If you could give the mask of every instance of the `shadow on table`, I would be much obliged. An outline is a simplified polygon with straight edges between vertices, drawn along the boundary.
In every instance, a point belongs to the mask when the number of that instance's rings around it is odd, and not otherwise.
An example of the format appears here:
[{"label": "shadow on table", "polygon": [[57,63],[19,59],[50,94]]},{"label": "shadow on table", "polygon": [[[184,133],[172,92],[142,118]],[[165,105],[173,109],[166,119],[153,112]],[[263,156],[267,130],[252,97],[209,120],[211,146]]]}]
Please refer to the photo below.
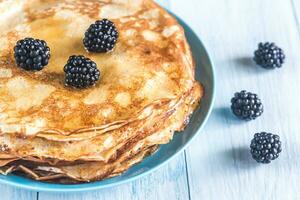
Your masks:
[{"label": "shadow on table", "polygon": [[212,113],[212,117],[213,117],[218,121],[224,121],[224,122],[232,125],[233,124],[238,125],[242,125],[244,121],[242,121],[235,116],[232,112],[230,106],[226,107],[219,107],[214,109]]},{"label": "shadow on table", "polygon": [[255,63],[253,60],[253,58],[249,57],[239,57],[241,58],[237,58],[236,61],[237,64],[250,67],[255,67],[256,64]]},{"label": "shadow on table", "polygon": [[227,161],[233,160],[233,164],[232,162],[230,162],[231,164],[230,165],[234,164],[235,167],[247,169],[252,168],[258,167],[260,165],[254,161],[250,153],[250,147],[244,146],[242,147],[234,147],[223,152],[224,155],[223,156],[229,160]]},{"label": "shadow on table", "polygon": [[235,58],[234,61],[237,65],[237,67],[244,71],[245,69],[242,68],[247,68],[247,72],[255,73],[255,75],[262,73],[265,73],[271,71],[269,70],[264,69],[256,64],[252,57],[238,57],[240,58]]}]

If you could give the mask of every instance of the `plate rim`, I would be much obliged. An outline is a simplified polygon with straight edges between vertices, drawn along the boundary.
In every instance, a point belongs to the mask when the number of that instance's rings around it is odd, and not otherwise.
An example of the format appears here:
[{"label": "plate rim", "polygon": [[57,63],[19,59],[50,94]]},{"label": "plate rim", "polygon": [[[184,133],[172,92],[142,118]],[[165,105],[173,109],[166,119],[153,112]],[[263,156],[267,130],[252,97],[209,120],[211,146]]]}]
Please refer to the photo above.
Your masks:
[{"label": "plate rim", "polygon": [[[209,103],[207,112],[201,124],[194,135],[192,135],[190,139],[183,145],[178,149],[178,151],[173,154],[166,159],[161,163],[150,169],[146,171],[128,178],[115,182],[108,183],[104,185],[99,184],[97,185],[88,185],[85,187],[80,187],[76,188],[77,184],[72,185],[50,184],[58,187],[52,188],[47,188],[47,183],[38,182],[37,180],[35,184],[26,185],[22,183],[11,180],[0,179],[0,184],[7,186],[12,186],[16,188],[22,189],[39,192],[47,192],[54,193],[58,192],[63,193],[78,192],[82,192],[98,190],[110,188],[131,182],[138,179],[146,176],[151,173],[152,173],[168,163],[173,159],[179,155],[183,151],[192,143],[199,134],[204,127],[208,120],[212,111],[215,100],[216,88],[216,84],[215,79],[216,75],[213,61],[204,43],[192,28],[184,21],[178,16],[172,12],[165,8],[167,12],[174,16],[179,23],[184,29],[185,32],[189,32],[194,35],[195,35],[201,47],[203,52],[206,56],[207,62],[211,69],[211,77],[212,81],[211,92],[211,101],[207,103]],[[44,187],[40,185],[45,184]],[[70,186],[67,189],[66,186]],[[17,176],[16,174],[12,176]],[[99,183],[102,181],[98,181]],[[192,56],[195,57],[195,55]]]}]

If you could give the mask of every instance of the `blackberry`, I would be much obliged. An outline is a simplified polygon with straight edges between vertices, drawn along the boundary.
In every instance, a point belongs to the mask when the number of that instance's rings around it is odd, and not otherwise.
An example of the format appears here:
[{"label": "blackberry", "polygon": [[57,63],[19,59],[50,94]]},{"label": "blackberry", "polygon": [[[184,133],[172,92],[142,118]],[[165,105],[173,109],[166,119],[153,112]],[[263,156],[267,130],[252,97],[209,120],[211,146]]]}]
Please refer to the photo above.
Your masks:
[{"label": "blackberry", "polygon": [[232,102],[231,108],[234,114],[235,115],[239,118],[245,120],[253,120],[260,116],[263,112],[263,106],[260,99],[258,98],[257,94],[251,93],[244,90],[243,91],[235,93],[234,97],[231,100],[231,104]]},{"label": "blackberry", "polygon": [[26,70],[33,70],[37,71],[41,70],[48,64],[50,57],[50,49],[47,45],[47,43],[43,40],[36,39],[32,38],[25,38],[23,39],[18,41],[15,46],[14,49],[14,55],[17,65],[22,68]]},{"label": "blackberry", "polygon": [[90,59],[80,55],[76,56],[72,55],[74,56],[70,56],[67,63],[64,67],[65,77],[65,85],[67,86],[71,86],[77,88],[85,88],[94,85],[96,81],[98,81],[100,76],[100,72],[97,68],[97,67],[96,63],[91,60]]},{"label": "blackberry", "polygon": [[86,30],[84,40],[83,38],[83,43],[86,49],[91,52],[95,52],[102,53],[110,51],[113,49],[117,41],[118,37],[118,31],[114,23],[110,21],[107,19],[102,19],[104,20],[99,20],[95,22],[96,23],[90,25],[90,27]]},{"label": "blackberry", "polygon": [[257,162],[262,163],[269,163],[277,158],[278,158],[280,152],[282,151],[280,137],[277,135],[269,133],[263,132],[259,133],[256,133],[251,141],[250,150],[252,156]]},{"label": "blackberry", "polygon": [[285,59],[285,55],[282,49],[277,46],[273,43],[265,42],[267,43],[260,43],[258,44],[258,48],[254,53],[254,61],[263,68],[270,69],[280,68],[284,62]]}]

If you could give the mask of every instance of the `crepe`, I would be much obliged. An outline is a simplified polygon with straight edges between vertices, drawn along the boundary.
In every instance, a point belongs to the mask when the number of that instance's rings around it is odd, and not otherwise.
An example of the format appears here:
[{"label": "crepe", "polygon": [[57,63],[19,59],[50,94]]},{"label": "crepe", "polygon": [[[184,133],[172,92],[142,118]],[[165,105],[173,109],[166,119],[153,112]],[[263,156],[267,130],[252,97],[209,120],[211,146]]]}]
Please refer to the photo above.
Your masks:
[{"label": "crepe", "polygon": [[[0,167],[2,174],[14,172],[24,174],[37,180],[65,183],[86,182],[98,180],[118,175],[140,161],[147,155],[152,154],[159,144],[165,144],[171,140],[174,132],[183,130],[204,92],[200,83],[195,80],[194,75],[195,68],[190,49],[186,41],[183,29],[173,17],[151,0],[37,0],[19,0],[0,2],[2,32],[0,36]],[[49,63],[42,71],[30,72],[22,70],[16,66],[13,56],[13,48],[17,41],[25,37],[31,37],[45,40],[51,50],[51,58]],[[63,83],[64,77],[63,67],[70,55],[83,55],[95,61],[101,73],[100,81],[93,87],[79,90],[65,87]],[[116,46],[112,52],[103,54],[86,52],[81,42],[85,31],[95,20],[107,18],[115,23],[120,35]]]}]

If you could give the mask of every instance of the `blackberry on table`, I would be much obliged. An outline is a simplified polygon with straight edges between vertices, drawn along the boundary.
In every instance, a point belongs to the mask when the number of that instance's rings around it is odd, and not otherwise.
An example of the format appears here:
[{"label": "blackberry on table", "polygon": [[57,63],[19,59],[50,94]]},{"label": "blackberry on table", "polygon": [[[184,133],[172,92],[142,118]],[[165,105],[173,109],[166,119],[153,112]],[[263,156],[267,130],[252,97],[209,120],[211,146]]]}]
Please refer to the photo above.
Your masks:
[{"label": "blackberry on table", "polygon": [[102,19],[104,20],[99,20],[95,22],[96,23],[90,25],[90,27],[86,30],[84,40],[83,38],[83,43],[86,49],[91,52],[95,52],[102,53],[111,51],[114,47],[117,41],[118,37],[118,31],[114,23],[111,21],[107,19]]},{"label": "blackberry on table", "polygon": [[267,43],[260,43],[258,44],[258,48],[254,53],[254,61],[255,61],[257,65],[259,65],[264,68],[269,69],[281,68],[285,60],[285,56],[284,51],[273,43],[265,42]]},{"label": "blackberry on table", "polygon": [[97,67],[96,63],[89,59],[81,55],[77,56],[70,56],[67,63],[64,67],[65,77],[65,85],[77,88],[85,88],[93,85],[99,80],[100,76],[100,72],[97,68]]},{"label": "blackberry on table", "polygon": [[252,156],[257,162],[266,164],[278,158],[280,153],[282,150],[280,138],[278,135],[270,133],[262,132],[260,133],[256,133],[251,141],[250,150]]},{"label": "blackberry on table", "polygon": [[258,95],[244,90],[243,91],[235,93],[234,97],[231,100],[231,108],[233,113],[239,118],[245,120],[253,120],[260,116],[263,112],[263,105],[258,97]]},{"label": "blackberry on table", "polygon": [[23,39],[18,41],[15,46],[14,49],[14,54],[15,60],[18,66],[26,70],[38,71],[43,69],[48,63],[50,58],[50,49],[47,45],[47,43],[43,40],[36,39],[32,38],[25,38]]}]

